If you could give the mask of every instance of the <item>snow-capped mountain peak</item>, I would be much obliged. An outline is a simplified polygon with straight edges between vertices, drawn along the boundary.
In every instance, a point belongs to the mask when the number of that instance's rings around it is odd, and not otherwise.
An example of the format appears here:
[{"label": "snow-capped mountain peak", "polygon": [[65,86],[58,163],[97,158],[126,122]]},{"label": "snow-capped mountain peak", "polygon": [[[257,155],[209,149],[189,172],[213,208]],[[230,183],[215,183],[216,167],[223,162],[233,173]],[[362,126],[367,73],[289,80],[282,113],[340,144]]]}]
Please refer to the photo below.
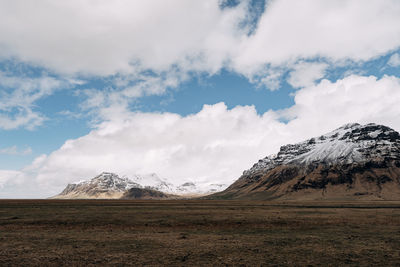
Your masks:
[{"label": "snow-capped mountain peak", "polygon": [[75,184],[75,185],[79,186],[88,185],[94,186],[99,190],[110,190],[118,192],[123,192],[131,188],[141,188],[140,184],[134,182],[128,178],[124,177],[120,177],[116,174],[108,172],[102,172],[101,174],[89,180],[84,180]]},{"label": "snow-capped mountain peak", "polygon": [[252,174],[261,170],[267,170],[283,164],[310,164],[317,162],[327,164],[363,162],[375,157],[398,158],[400,154],[400,137],[399,133],[388,127],[372,123],[364,125],[353,123],[349,123],[329,133],[309,139],[303,142],[282,146],[279,152],[275,155],[268,156],[256,163],[251,169],[244,171],[244,175]]},{"label": "snow-capped mountain peak", "polygon": [[400,199],[400,134],[389,127],[375,124],[347,124],[331,132],[299,143],[282,146],[279,152],[275,155],[263,158],[224,191],[213,195],[214,198],[235,199],[258,199],[315,200],[353,200],[364,199],[372,200],[376,199],[395,200]]},{"label": "snow-capped mountain peak", "polygon": [[54,198],[118,198],[122,197],[124,193],[133,188],[143,188],[140,184],[136,183],[125,177],[120,178],[117,174],[106,172],[104,172],[89,180],[85,180],[75,183],[68,184],[66,188],[58,195]]},{"label": "snow-capped mountain peak", "polygon": [[174,190],[175,186],[171,183],[165,179],[160,178],[157,174],[153,173],[142,175],[135,174],[131,176],[131,180],[143,186],[144,187],[149,188],[167,193],[174,193]]}]

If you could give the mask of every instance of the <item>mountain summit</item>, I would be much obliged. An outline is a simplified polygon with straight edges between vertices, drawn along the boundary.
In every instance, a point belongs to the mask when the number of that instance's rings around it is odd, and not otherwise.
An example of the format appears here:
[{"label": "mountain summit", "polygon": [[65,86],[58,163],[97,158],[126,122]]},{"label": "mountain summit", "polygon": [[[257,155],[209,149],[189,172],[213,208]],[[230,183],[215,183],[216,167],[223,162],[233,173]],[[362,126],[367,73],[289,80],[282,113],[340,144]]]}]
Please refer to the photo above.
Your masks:
[{"label": "mountain summit", "polygon": [[122,178],[117,175],[113,173],[104,172],[99,175],[89,180],[82,181],[77,183],[69,184],[67,186],[60,194],[53,198],[63,198],[67,199],[80,198],[121,198],[129,189],[134,188],[142,188],[139,184],[134,182],[127,178]]},{"label": "mountain summit", "polygon": [[67,186],[61,193],[53,198],[60,199],[137,199],[159,199],[174,198],[175,196],[168,194],[162,192],[150,187],[144,187],[123,176],[122,178],[113,173],[104,172],[99,175],[89,180],[82,181],[77,183],[69,184]]},{"label": "mountain summit", "polygon": [[265,157],[248,170],[244,171],[242,176],[223,192],[215,194],[214,197],[227,198],[290,199],[333,199],[341,200],[358,198],[369,199],[400,199],[400,134],[387,126],[372,124],[362,125],[354,123],[345,125],[329,133],[299,143],[282,146],[277,154]]}]

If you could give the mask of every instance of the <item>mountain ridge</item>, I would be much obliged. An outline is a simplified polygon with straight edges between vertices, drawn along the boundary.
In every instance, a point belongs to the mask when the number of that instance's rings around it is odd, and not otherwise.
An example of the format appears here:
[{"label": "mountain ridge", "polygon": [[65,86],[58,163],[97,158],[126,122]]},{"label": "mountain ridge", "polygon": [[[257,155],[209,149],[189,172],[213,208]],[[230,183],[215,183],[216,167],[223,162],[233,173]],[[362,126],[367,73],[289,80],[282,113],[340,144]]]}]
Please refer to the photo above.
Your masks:
[{"label": "mountain ridge", "polygon": [[68,184],[61,193],[50,198],[61,199],[101,199],[138,198],[155,199],[176,198],[181,197],[186,198],[202,196],[220,191],[228,187],[224,184],[211,183],[205,185],[192,182],[185,182],[179,185],[175,185],[164,179],[160,178],[154,173],[147,175],[134,175],[130,178],[123,176],[121,177],[114,173],[108,172],[103,172],[91,179]]},{"label": "mountain ridge", "polygon": [[132,188],[142,188],[142,186],[136,183],[125,177],[120,177],[114,173],[106,172],[102,172],[102,173],[89,180],[85,180],[75,183],[68,184],[64,190],[59,194],[51,198],[66,199],[95,199],[99,198],[112,199],[117,199],[122,197],[126,191]]},{"label": "mountain ridge", "polygon": [[307,199],[311,200],[320,199],[335,199],[339,200],[350,199],[400,199],[400,137],[399,133],[388,127],[371,123],[364,125],[354,123],[345,125],[329,133],[294,144],[282,146],[277,154],[261,159],[249,169],[244,171],[241,177],[225,190],[211,196],[215,198],[249,198],[272,199]]}]

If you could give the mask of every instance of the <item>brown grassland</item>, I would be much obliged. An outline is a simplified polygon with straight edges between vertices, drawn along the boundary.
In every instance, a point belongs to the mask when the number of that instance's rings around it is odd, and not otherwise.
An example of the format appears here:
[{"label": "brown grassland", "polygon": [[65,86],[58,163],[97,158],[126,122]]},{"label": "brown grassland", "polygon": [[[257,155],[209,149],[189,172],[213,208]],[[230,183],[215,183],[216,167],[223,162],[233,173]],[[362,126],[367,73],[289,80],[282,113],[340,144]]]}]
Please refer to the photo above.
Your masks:
[{"label": "brown grassland", "polygon": [[62,265],[77,266],[97,265],[168,266],[342,266],[400,266],[400,202],[288,202],[284,203],[255,201],[201,200],[136,201],[130,200],[0,200],[0,266],[58,266]]}]

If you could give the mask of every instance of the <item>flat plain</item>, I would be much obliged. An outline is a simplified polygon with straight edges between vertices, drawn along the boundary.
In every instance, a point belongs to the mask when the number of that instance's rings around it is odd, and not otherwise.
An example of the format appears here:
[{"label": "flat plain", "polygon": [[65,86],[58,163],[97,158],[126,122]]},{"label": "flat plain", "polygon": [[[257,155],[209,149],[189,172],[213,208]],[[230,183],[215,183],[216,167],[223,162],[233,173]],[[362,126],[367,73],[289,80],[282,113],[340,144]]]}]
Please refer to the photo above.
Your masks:
[{"label": "flat plain", "polygon": [[88,266],[92,265],[173,266],[385,266],[400,266],[400,202],[287,202],[191,200],[146,201],[132,200],[0,200],[0,266]]}]

